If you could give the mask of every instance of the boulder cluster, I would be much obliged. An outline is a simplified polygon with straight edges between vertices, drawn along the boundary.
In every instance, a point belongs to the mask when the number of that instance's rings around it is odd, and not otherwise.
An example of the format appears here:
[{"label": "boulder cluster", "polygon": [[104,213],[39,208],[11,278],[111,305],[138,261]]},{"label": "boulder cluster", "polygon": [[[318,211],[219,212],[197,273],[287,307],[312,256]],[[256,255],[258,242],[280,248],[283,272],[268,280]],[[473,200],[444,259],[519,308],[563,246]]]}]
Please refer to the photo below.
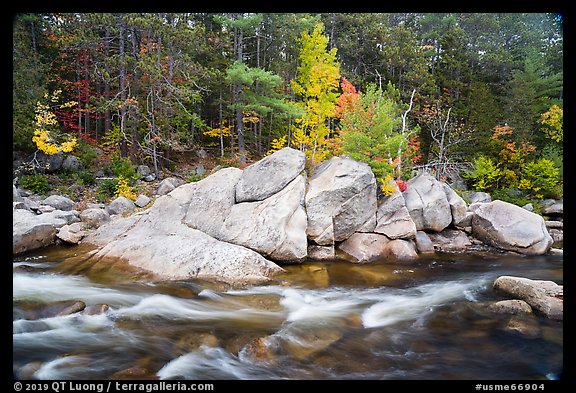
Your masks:
[{"label": "boulder cluster", "polygon": [[73,201],[43,201],[42,206],[53,206],[51,212],[38,213],[23,205],[14,187],[14,254],[50,244],[56,237],[71,243],[83,242],[97,246],[92,258],[115,257],[169,279],[203,278],[233,283],[260,282],[284,270],[277,263],[294,263],[308,259],[328,260],[337,257],[360,263],[381,259],[412,259],[429,252],[464,250],[478,243],[523,254],[543,254],[549,251],[553,241],[542,216],[503,201],[467,203],[448,185],[425,173],[408,180],[406,191],[400,191],[395,182],[391,181],[392,194],[378,199],[376,178],[368,165],[345,157],[334,157],[314,169],[307,179],[304,153],[290,148],[284,148],[245,168],[224,168],[195,183],[167,184],[150,208],[128,215],[135,207],[123,205],[126,201],[115,201],[105,208],[94,205],[80,213],[72,209]]}]

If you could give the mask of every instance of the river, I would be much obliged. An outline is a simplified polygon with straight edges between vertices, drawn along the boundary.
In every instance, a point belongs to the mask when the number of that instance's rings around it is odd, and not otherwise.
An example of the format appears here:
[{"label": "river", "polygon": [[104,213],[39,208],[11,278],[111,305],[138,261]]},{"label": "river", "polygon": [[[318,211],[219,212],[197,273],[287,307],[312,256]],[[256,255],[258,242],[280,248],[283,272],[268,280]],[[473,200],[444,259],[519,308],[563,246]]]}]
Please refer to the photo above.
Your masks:
[{"label": "river", "polygon": [[[515,316],[495,314],[487,309],[487,304],[501,298],[492,291],[492,283],[500,275],[512,275],[563,283],[563,256],[520,256],[505,254],[447,254],[394,264],[382,262],[360,265],[337,261],[324,263],[316,262],[284,266],[287,271],[268,284],[239,287],[200,281],[159,282],[147,275],[119,267],[118,263],[94,263],[85,259],[81,248],[53,247],[13,259],[13,367],[16,377],[42,379],[332,379],[493,379],[528,380],[559,379],[563,370],[563,322],[549,320],[537,315]],[[61,316],[44,316],[50,306],[65,301],[83,301],[87,306],[105,304],[109,307],[104,313],[92,315],[80,312]]]}]

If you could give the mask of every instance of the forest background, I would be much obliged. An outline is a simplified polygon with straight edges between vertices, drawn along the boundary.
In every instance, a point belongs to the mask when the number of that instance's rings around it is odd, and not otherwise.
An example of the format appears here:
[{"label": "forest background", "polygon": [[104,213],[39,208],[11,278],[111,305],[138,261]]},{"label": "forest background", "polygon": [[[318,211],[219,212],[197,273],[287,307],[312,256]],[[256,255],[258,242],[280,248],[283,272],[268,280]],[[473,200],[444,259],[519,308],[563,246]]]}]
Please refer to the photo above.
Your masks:
[{"label": "forest background", "polygon": [[[84,162],[84,169],[74,175],[78,183],[94,184],[95,162],[108,162],[120,177],[111,187],[115,193],[130,195],[136,179],[132,165],[147,164],[159,178],[162,170],[171,167],[179,154],[203,149],[216,158],[220,166],[243,166],[287,145],[306,152],[310,166],[336,155],[346,154],[371,165],[386,195],[388,182],[394,178],[400,186],[416,172],[424,169],[451,183],[496,194],[492,197],[522,204],[530,199],[561,198],[563,181],[563,16],[555,13],[218,13],[50,13],[13,15],[13,150],[30,154],[34,163],[40,155],[53,155],[72,152]],[[38,164],[20,179],[30,188],[45,189],[45,178]]]}]

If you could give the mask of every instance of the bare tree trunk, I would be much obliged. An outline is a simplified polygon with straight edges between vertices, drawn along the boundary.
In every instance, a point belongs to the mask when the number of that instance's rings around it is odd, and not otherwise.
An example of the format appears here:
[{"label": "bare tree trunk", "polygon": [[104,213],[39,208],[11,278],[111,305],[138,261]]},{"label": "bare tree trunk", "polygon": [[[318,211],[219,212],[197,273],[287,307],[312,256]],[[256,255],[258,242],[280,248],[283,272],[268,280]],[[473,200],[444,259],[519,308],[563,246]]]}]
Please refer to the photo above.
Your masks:
[{"label": "bare tree trunk", "polygon": [[[407,139],[411,133],[408,133],[407,137],[406,135],[405,137],[406,129],[406,122],[408,113],[410,112],[413,106],[413,101],[416,90],[417,89],[413,89],[413,91],[411,95],[409,107],[404,113],[402,116],[402,128],[401,132],[402,138],[403,141]],[[399,158],[399,162],[396,169],[398,174],[400,174],[402,169],[402,162],[401,158],[402,150],[402,143],[400,143],[398,147],[397,156]]]},{"label": "bare tree trunk", "polygon": [[[107,61],[105,61],[105,70],[107,75],[104,79],[104,95],[106,102],[106,106],[107,108],[104,112],[104,133],[106,134],[110,131],[111,127],[111,112],[108,106],[110,99],[110,80],[109,82],[110,74],[110,67]],[[105,42],[104,51],[106,59],[108,59],[110,55],[110,26],[106,24],[105,29]]]},{"label": "bare tree trunk", "polygon": [[127,144],[124,135],[125,135],[126,117],[126,107],[125,103],[126,99],[126,81],[125,48],[125,30],[126,30],[124,22],[120,16],[119,21],[119,46],[120,68],[119,72],[120,92],[121,107],[120,108],[120,131],[121,135],[120,146],[120,150],[121,156],[126,157],[127,155]]},{"label": "bare tree trunk", "polygon": [[[242,83],[239,81],[234,84],[234,94],[236,101],[236,124],[238,139],[238,146],[240,157],[240,163],[246,163],[246,153],[244,137],[243,117],[241,105],[241,101],[240,97],[242,92]],[[237,29],[237,58],[238,62],[242,63],[243,59],[243,33],[242,29]]]},{"label": "bare tree trunk", "polygon": [[220,143],[221,157],[225,156],[224,155],[224,148],[223,129],[223,110],[222,106],[223,102],[222,87],[222,80],[220,76],[219,93],[219,123],[220,139]]}]

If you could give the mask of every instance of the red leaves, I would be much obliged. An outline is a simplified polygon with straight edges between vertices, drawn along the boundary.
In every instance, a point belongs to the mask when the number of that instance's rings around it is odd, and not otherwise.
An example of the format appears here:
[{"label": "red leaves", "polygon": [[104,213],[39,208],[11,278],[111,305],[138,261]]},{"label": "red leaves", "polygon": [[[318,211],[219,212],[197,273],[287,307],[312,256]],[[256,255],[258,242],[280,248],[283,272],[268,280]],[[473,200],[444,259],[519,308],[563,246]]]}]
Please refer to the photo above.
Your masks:
[{"label": "red leaves", "polygon": [[395,180],[396,183],[397,184],[400,191],[403,192],[406,190],[407,186],[406,183],[402,180],[399,179]]}]

